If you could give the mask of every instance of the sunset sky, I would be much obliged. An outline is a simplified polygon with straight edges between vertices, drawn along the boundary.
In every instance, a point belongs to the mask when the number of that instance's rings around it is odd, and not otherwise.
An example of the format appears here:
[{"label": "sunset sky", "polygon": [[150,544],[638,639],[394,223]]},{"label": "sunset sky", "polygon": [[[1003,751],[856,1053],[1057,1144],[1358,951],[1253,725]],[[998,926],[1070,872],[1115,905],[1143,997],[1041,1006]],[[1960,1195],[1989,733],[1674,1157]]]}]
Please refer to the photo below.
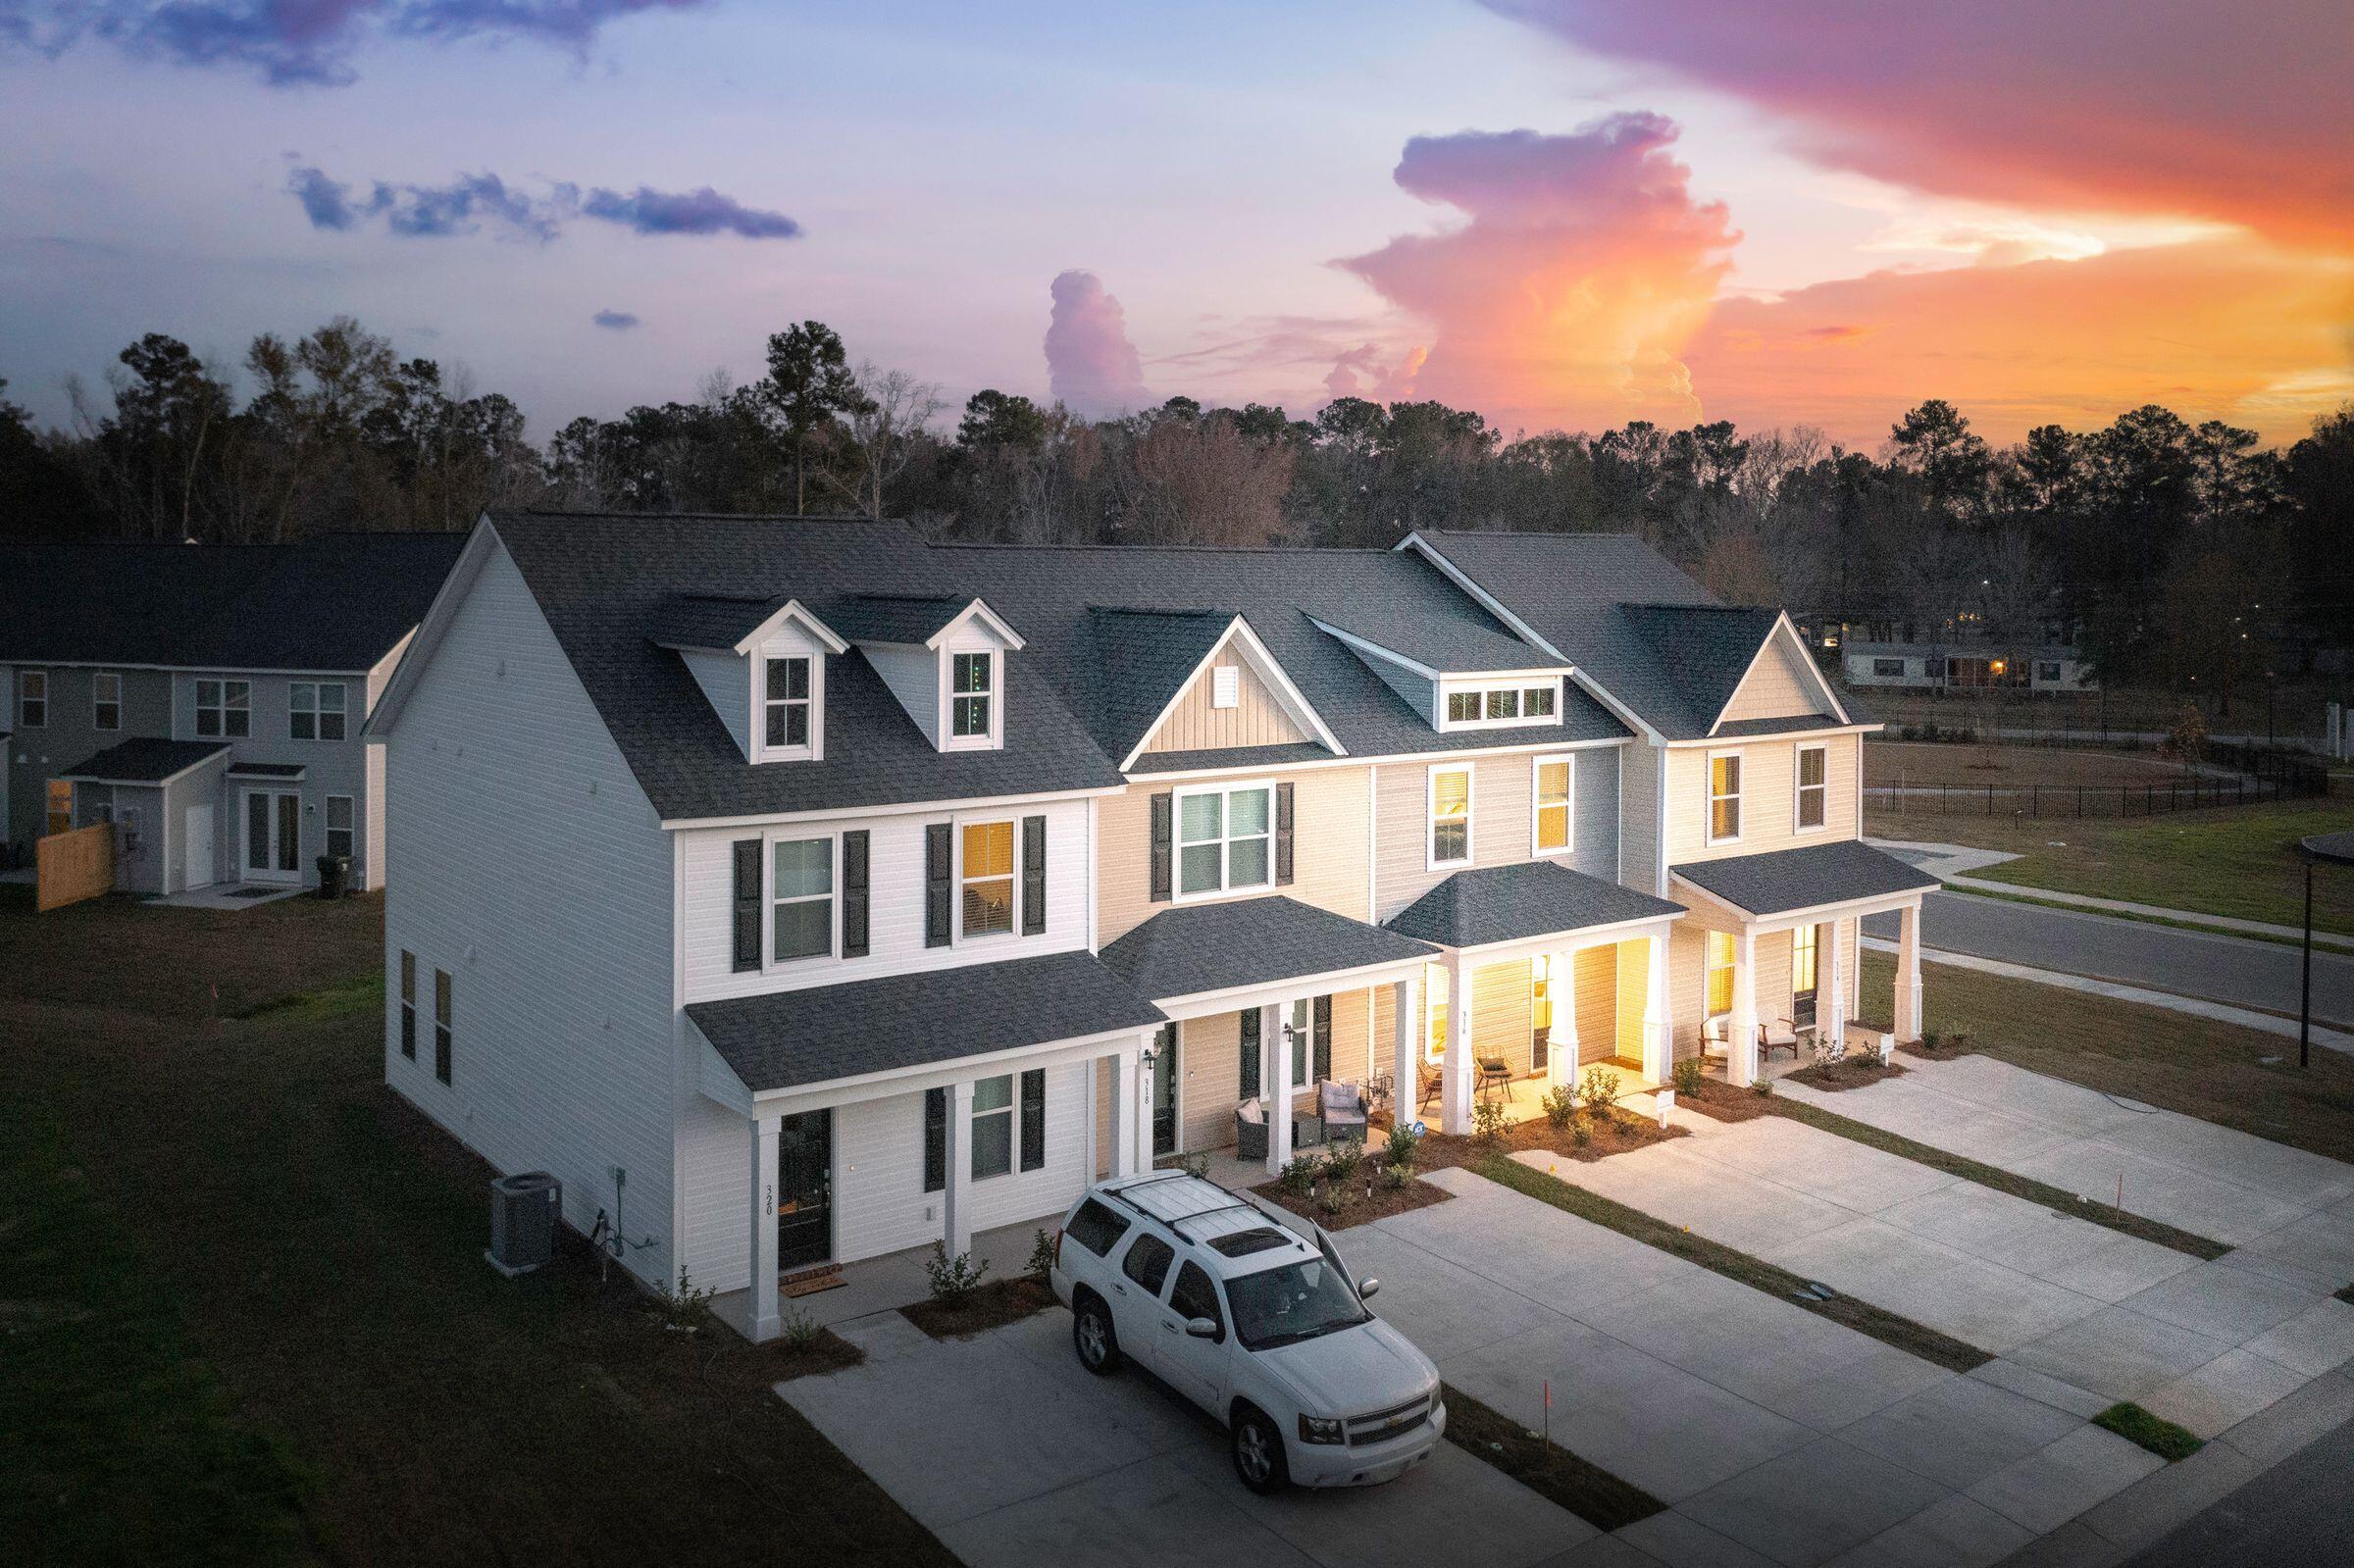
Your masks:
[{"label": "sunset sky", "polygon": [[1340,392],[1474,406],[1507,430],[1731,419],[1748,428],[1809,424],[1868,449],[1920,398],[1948,397],[1997,441],[2048,421],[2085,429],[2149,400],[2285,439],[2354,394],[2354,33],[2344,0],[1992,0],[1938,8],[1849,0],[1458,0],[1119,5],[789,4],[703,0],[0,0],[0,379],[44,421],[65,418],[69,374],[95,383],[125,342],[161,329],[230,365],[256,331],[297,334],[339,311],[521,401],[540,438],[572,417],[692,395],[712,369],[755,377],[767,332],[811,316],[841,329],[853,355],[936,380],[954,402],[987,384],[1108,413],[1182,392],[1208,402],[1275,401],[1302,415]]}]

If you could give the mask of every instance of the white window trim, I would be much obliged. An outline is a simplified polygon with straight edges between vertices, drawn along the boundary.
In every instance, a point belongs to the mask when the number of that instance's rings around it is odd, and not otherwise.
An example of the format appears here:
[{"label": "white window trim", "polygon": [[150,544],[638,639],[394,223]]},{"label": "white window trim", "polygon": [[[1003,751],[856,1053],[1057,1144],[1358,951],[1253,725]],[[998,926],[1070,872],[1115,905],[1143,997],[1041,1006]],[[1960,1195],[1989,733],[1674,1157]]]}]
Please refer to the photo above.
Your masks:
[{"label": "white window trim", "polygon": [[[122,728],[123,690],[122,676],[119,672],[99,671],[92,675],[92,731],[100,733],[118,733]],[[102,683],[110,681],[114,683],[114,695],[111,701],[116,711],[115,723],[111,724],[100,723],[98,709],[109,700],[100,695]]]},{"label": "white window trim", "polygon": [[[752,655],[749,676],[750,710],[748,735],[753,763],[823,760],[825,656],[815,647],[802,648],[787,644],[756,649]],[[766,694],[767,667],[772,660],[806,659],[810,665],[808,740],[805,744],[770,747],[765,741],[768,701]]]},{"label": "white window trim", "polygon": [[[968,1114],[967,1137],[965,1142],[968,1180],[975,1184],[1012,1178],[1021,1174],[1021,1144],[1020,1109],[1022,1069],[1015,1068],[1005,1073],[982,1075],[974,1080],[976,1103],[978,1084],[994,1079],[1004,1078],[1007,1083],[1007,1104],[999,1109],[982,1110],[976,1105]],[[972,1133],[983,1117],[995,1117],[1002,1114],[1007,1120],[1007,1169],[985,1176],[971,1171],[972,1151],[978,1146]]]},{"label": "white window trim", "polygon": [[[1477,767],[1470,760],[1433,764],[1427,772],[1424,834],[1426,871],[1439,872],[1464,869],[1476,864],[1475,825],[1476,821]],[[1444,861],[1437,859],[1435,850],[1436,806],[1436,781],[1441,774],[1458,772],[1465,774],[1464,856],[1461,860]]]},{"label": "white window trim", "polygon": [[[318,681],[306,680],[287,683],[287,737],[290,742],[333,744],[349,738],[352,732],[348,684],[341,681]],[[326,737],[323,733],[324,716],[331,711],[339,713],[344,723],[344,735],[339,737]],[[312,716],[314,733],[307,737],[296,734],[294,723],[297,714],[306,712]],[[308,685],[312,691],[312,706],[306,709],[295,706],[295,687]],[[324,691],[332,686],[341,694],[341,706],[332,711],[325,704]]]},{"label": "white window trim", "polygon": [[[1828,804],[1829,792],[1828,746],[1821,743],[1794,745],[1792,783],[1792,818],[1794,835],[1814,835],[1827,832],[1830,825]],[[1822,821],[1810,827],[1804,823],[1802,805],[1805,793],[1809,787],[1818,789],[1822,803]],[[1803,784],[1803,758],[1809,752],[1819,753],[1823,759],[1822,784],[1814,787]]]},{"label": "white window trim", "polygon": [[[1564,705],[1560,678],[1521,678],[1504,681],[1484,680],[1476,682],[1439,683],[1436,702],[1435,729],[1445,733],[1561,726]],[[1485,717],[1487,693],[1507,690],[1519,693],[1523,713],[1512,717],[1493,719]],[[1448,714],[1449,699],[1454,695],[1474,693],[1480,696],[1482,717],[1474,720],[1454,720]],[[1527,692],[1533,689],[1550,689],[1553,694],[1553,713],[1532,718],[1525,714]]]},{"label": "white window trim", "polygon": [[[1019,939],[1022,931],[1023,895],[1021,818],[989,811],[951,818],[951,946],[962,947],[971,944],[985,945]],[[1012,838],[1012,857],[1009,875],[1012,885],[1010,924],[1005,932],[969,935],[964,930],[962,895],[966,881],[964,865],[964,836],[966,828],[997,824],[1007,825]]]},{"label": "white window trim", "polygon": [[[1576,761],[1574,753],[1551,753],[1532,756],[1530,771],[1530,833],[1531,858],[1555,858],[1574,854],[1576,844]],[[1554,763],[1567,767],[1566,836],[1564,843],[1557,848],[1541,847],[1539,836],[1540,810],[1539,780],[1543,769]]]},{"label": "white window trim", "polygon": [[[198,677],[192,685],[194,738],[228,740],[252,738],[252,690],[250,681],[226,677]],[[239,711],[246,713],[245,733],[231,734],[228,727],[228,714]],[[206,734],[202,730],[202,715],[208,711],[219,712],[220,724],[214,734]],[[220,699],[217,704],[207,705],[202,701],[202,687],[209,683],[220,687]],[[241,709],[232,708],[230,703],[230,689],[232,685],[245,688],[245,706]]]},{"label": "white window trim", "polygon": [[[1277,788],[1272,780],[1258,779],[1228,783],[1222,782],[1180,787],[1172,792],[1170,825],[1171,895],[1174,903],[1202,902],[1266,893],[1276,888]],[[1225,795],[1263,789],[1267,798],[1266,823],[1266,876],[1264,882],[1238,886],[1229,882],[1230,846],[1235,840],[1229,830],[1232,812],[1221,805],[1220,885],[1213,889],[1190,892],[1184,890],[1183,802],[1190,796]]]},{"label": "white window trim", "polygon": [[[937,670],[940,697],[937,719],[941,750],[1001,749],[1005,703],[1006,649],[998,645],[957,647],[945,644],[939,649]],[[959,655],[983,655],[991,659],[990,713],[990,726],[986,735],[958,735],[953,733],[954,702],[958,694],[953,688],[954,659]]]},{"label": "white window trim", "polygon": [[[25,670],[18,673],[17,728],[22,729],[44,729],[50,698],[49,673],[44,670]],[[39,704],[40,717],[37,721],[26,716],[33,703]],[[38,683],[39,691],[36,696],[28,689],[29,683]]]},{"label": "white window trim", "polygon": [[[806,966],[836,960],[840,954],[843,908],[841,830],[815,832],[781,829],[762,835],[762,935],[761,973],[782,974],[798,972]],[[774,915],[778,901],[775,885],[774,848],[780,843],[822,840],[830,844],[830,914],[828,946],[824,953],[780,959],[774,953]]]},{"label": "white window trim", "polygon": [[[1746,805],[1747,765],[1745,756],[1740,747],[1706,751],[1702,776],[1703,790],[1704,841],[1709,847],[1742,843],[1747,822]],[[1725,757],[1737,759],[1739,786],[1728,798],[1736,802],[1737,830],[1730,835],[1718,835],[1714,831],[1714,806],[1716,798],[1714,787],[1714,762]]]},{"label": "white window trim", "polygon": [[344,830],[350,836],[351,844],[344,853],[357,860],[359,840],[359,822],[355,795],[331,793],[325,796],[322,811],[322,853],[334,853],[332,835],[336,831],[333,826],[333,802],[340,800],[346,802],[351,810],[350,826]]}]

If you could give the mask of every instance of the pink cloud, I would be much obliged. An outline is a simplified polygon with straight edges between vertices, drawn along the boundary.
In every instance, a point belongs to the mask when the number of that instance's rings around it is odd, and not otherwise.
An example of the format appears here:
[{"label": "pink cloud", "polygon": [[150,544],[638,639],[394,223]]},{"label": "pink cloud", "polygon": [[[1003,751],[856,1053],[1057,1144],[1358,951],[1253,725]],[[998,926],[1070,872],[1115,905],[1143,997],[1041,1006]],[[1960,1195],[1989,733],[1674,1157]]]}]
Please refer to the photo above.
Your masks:
[{"label": "pink cloud", "polygon": [[1579,0],[1485,0],[1491,8],[1559,34],[1587,51],[1649,63],[1767,109],[1795,127],[1798,150],[1822,162],[1922,191],[2041,208],[2184,216],[2236,223],[2296,243],[2342,241],[2354,232],[2354,26],[2343,0],[1988,0],[1930,7],[1863,0],[1648,0],[1640,5]]},{"label": "pink cloud", "polygon": [[[1668,154],[1676,126],[1660,115],[1612,115],[1568,134],[1464,132],[1410,140],[1393,177],[1410,194],[1465,215],[1459,227],[1397,237],[1378,250],[1338,263],[1435,330],[1424,361],[1410,373],[1410,395],[1478,409],[1503,428],[1602,427],[1640,417],[1674,423],[1699,416],[1679,349],[1709,311],[1736,239],[1722,205],[1694,202],[1687,169]],[[1391,395],[1406,395],[1393,371]]]},{"label": "pink cloud", "polygon": [[1127,338],[1123,309],[1092,273],[1072,269],[1057,276],[1051,283],[1052,313],[1044,343],[1052,396],[1079,413],[1097,418],[1144,409],[1152,399],[1143,381],[1140,357]]}]

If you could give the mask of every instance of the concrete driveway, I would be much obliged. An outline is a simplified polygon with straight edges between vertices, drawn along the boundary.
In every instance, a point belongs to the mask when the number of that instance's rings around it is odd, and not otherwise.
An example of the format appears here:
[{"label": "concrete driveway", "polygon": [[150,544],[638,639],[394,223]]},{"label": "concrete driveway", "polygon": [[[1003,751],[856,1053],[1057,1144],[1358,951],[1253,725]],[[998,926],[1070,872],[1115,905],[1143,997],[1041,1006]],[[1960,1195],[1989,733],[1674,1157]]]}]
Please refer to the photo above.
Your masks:
[{"label": "concrete driveway", "polygon": [[1068,1313],[1053,1308],[1017,1324],[958,1341],[935,1341],[891,1311],[837,1327],[868,1355],[858,1368],[780,1385],[778,1391],[972,1568],[1035,1568],[1042,1563],[1151,1565],[1359,1565],[1363,1568],[1426,1568],[1433,1562],[1463,1561],[1516,1568],[1552,1561],[1598,1531],[1446,1442],[1426,1464],[1387,1487],[1261,1498],[1247,1492],[1231,1473],[1224,1432],[1174,1394],[1133,1371],[1100,1380],[1080,1369],[1070,1344]]}]

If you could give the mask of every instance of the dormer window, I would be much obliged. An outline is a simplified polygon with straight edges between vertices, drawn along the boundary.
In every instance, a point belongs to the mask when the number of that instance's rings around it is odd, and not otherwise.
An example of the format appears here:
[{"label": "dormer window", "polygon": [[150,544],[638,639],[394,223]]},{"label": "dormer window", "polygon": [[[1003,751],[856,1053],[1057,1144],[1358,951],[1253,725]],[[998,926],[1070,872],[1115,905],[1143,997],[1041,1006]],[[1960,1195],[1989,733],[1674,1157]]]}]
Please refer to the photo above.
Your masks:
[{"label": "dormer window", "polygon": [[952,738],[985,741],[993,735],[993,714],[995,690],[995,654],[988,652],[961,652],[953,654],[950,715]]},{"label": "dormer window", "polygon": [[765,661],[764,748],[772,754],[809,748],[812,697],[812,659],[806,656],[772,657]]},{"label": "dormer window", "polygon": [[1446,686],[1442,730],[1469,729],[1556,723],[1559,682],[1533,683],[1522,681],[1472,685],[1450,683]]}]

